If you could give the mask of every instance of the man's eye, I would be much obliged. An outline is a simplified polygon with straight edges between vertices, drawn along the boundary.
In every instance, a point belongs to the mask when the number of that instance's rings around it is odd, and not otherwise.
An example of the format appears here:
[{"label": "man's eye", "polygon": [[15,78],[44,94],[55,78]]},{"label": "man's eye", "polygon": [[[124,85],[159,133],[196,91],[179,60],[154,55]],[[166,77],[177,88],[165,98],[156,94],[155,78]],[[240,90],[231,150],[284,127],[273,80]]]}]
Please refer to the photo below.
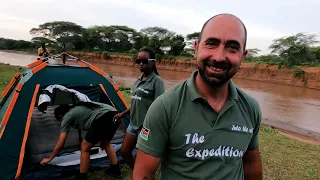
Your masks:
[{"label": "man's eye", "polygon": [[218,45],[218,42],[213,41],[209,41],[205,44],[211,46],[215,46]]},{"label": "man's eye", "polygon": [[234,52],[239,51],[239,47],[236,45],[230,45],[227,47],[230,51]]}]

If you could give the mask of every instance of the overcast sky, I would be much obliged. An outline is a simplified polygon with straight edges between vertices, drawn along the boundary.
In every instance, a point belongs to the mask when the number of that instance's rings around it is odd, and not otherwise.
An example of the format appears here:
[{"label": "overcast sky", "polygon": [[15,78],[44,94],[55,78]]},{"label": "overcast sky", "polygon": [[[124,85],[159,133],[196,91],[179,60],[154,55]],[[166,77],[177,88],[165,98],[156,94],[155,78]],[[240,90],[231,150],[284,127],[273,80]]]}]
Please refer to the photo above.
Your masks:
[{"label": "overcast sky", "polygon": [[32,38],[29,33],[30,29],[48,21],[53,21],[57,20],[74,22],[85,27],[93,25],[125,25],[139,30],[144,27],[157,26],[165,27],[170,30],[183,35],[200,30],[204,22],[210,17],[219,13],[231,13],[241,18],[247,27],[248,31],[248,48],[258,48],[266,52],[273,39],[284,36],[291,35],[300,32],[312,33],[317,34],[320,38],[320,25],[319,21],[320,5],[320,0],[241,0],[230,0],[226,1],[220,0],[139,0],[0,0],[0,37],[29,40]]}]

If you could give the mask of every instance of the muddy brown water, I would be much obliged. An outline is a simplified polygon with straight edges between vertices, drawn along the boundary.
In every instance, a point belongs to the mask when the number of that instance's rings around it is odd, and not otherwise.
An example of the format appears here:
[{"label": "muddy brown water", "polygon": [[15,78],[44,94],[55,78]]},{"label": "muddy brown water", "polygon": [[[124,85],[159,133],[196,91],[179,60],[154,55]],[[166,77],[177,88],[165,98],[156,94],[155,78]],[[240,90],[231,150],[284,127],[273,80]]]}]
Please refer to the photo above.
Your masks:
[{"label": "muddy brown water", "polygon": [[[312,89],[269,83],[239,79],[232,79],[236,84],[250,95],[257,99],[261,107],[263,115],[263,123],[266,124],[292,131],[319,137],[320,131],[320,91]],[[139,69],[132,67],[93,62],[92,64],[102,69],[110,75],[112,75],[114,80],[120,85],[130,87],[133,83],[140,75]],[[12,65],[25,66],[30,63],[35,61],[36,56],[23,54],[0,52],[0,63],[8,63]],[[191,76],[191,73],[165,70],[158,70],[160,75],[164,79],[166,91]]]}]

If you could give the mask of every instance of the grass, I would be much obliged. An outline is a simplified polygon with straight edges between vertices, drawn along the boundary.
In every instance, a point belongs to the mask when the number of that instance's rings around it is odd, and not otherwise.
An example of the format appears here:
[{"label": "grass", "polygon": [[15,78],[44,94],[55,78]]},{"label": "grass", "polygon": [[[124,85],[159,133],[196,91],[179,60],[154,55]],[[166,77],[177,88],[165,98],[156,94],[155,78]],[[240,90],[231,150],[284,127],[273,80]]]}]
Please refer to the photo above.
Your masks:
[{"label": "grass", "polygon": [[[0,89],[1,95],[2,93],[6,87],[9,82],[10,82],[13,77],[14,74],[18,71],[20,67],[16,66],[11,66],[4,64],[0,63]],[[3,98],[0,94],[0,102]]]},{"label": "grass", "polygon": [[263,164],[264,178],[268,180],[280,180],[284,179],[297,180],[306,180],[304,179],[320,180],[320,145],[315,145],[302,142],[293,139],[282,135],[275,130],[270,127],[262,126],[260,133],[260,147]]},{"label": "grass", "polygon": [[[263,163],[264,179],[267,180],[320,180],[320,145],[316,145],[298,141],[294,139],[282,135],[276,130],[266,126],[262,126],[260,132],[260,149]],[[2,92],[7,84],[11,79],[19,67],[11,66],[3,64],[0,64],[0,91]],[[112,180],[116,178],[105,177],[103,169],[99,171],[91,172],[89,174],[90,179],[95,180]],[[122,165],[123,177],[120,179],[127,180],[131,179],[131,170],[127,165]],[[129,105],[130,98],[129,95],[130,89],[126,88],[122,88],[122,92]]]}]

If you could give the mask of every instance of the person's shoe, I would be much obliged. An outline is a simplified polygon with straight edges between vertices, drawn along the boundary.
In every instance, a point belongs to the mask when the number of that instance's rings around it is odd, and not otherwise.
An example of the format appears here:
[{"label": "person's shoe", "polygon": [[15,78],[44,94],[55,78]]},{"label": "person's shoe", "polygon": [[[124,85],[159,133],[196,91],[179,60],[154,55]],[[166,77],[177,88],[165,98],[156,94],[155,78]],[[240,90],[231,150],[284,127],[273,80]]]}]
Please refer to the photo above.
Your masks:
[{"label": "person's shoe", "polygon": [[118,178],[119,177],[121,177],[122,173],[121,175],[121,170],[119,164],[115,164],[117,165],[112,165],[106,169],[105,174],[106,172],[106,176],[107,175]]},{"label": "person's shoe", "polygon": [[87,173],[78,173],[75,178],[71,179],[74,180],[88,180]]}]

